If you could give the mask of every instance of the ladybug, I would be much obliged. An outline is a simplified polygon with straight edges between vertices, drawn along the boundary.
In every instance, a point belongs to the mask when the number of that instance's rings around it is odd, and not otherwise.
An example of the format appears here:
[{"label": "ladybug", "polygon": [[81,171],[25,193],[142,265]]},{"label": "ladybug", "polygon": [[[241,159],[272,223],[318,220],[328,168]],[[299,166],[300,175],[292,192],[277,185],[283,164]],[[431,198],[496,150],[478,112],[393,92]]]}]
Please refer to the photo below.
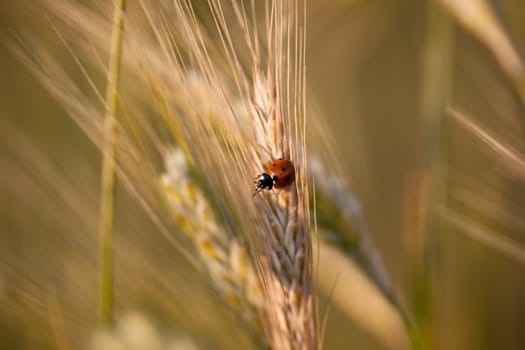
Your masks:
[{"label": "ladybug", "polygon": [[259,175],[254,182],[256,185],[253,196],[264,189],[270,190],[274,188],[284,188],[290,185],[295,179],[295,171],[293,163],[290,161],[285,159],[279,158],[271,163],[266,169],[265,172]]}]

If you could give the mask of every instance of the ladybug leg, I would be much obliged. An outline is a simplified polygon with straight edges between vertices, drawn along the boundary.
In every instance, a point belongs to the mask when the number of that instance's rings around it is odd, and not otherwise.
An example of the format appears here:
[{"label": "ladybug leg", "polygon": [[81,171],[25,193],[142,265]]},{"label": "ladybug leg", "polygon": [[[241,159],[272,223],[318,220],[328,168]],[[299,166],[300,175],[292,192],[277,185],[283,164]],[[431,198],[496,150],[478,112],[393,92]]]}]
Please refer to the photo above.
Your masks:
[{"label": "ladybug leg", "polygon": [[261,192],[264,188],[265,187],[261,186],[261,178],[263,175],[264,174],[260,174],[253,178],[253,183],[256,184],[252,197],[254,197],[257,193]]},{"label": "ladybug leg", "polygon": [[263,190],[263,188],[257,187],[254,191],[252,197],[255,197],[255,195]]}]

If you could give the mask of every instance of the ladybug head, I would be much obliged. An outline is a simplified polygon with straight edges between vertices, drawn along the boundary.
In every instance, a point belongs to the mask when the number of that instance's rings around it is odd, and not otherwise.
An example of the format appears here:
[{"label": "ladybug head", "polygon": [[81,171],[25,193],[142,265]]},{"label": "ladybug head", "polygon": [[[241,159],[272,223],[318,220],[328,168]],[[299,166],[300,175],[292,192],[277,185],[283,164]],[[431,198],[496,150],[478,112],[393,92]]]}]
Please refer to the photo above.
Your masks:
[{"label": "ladybug head", "polygon": [[271,190],[272,189],[277,178],[276,176],[271,176],[265,173],[263,173],[257,178],[256,183],[256,187],[253,195],[265,189]]}]

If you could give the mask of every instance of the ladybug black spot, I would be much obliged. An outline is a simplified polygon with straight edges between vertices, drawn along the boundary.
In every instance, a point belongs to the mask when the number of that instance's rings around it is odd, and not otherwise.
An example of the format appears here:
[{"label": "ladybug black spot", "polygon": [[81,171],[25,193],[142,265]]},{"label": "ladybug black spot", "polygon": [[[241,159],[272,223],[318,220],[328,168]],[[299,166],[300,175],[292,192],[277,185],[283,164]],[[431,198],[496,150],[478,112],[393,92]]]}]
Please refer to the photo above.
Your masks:
[{"label": "ladybug black spot", "polygon": [[272,166],[277,166],[276,162],[275,164],[274,162]]},{"label": "ladybug black spot", "polygon": [[284,167],[281,168],[282,171],[286,171],[286,168]]}]

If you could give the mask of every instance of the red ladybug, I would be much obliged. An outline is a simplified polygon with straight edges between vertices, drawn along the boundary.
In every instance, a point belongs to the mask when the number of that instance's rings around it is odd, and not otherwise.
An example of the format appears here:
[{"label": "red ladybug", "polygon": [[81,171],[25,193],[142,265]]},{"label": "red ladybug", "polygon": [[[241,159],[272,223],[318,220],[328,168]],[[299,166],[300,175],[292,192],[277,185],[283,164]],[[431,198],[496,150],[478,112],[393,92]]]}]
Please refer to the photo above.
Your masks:
[{"label": "red ladybug", "polygon": [[295,171],[293,163],[291,161],[280,158],[271,163],[266,169],[264,173],[260,174],[255,182],[256,184],[255,190],[253,195],[265,189],[271,190],[273,188],[284,188],[290,185],[295,179]]}]

